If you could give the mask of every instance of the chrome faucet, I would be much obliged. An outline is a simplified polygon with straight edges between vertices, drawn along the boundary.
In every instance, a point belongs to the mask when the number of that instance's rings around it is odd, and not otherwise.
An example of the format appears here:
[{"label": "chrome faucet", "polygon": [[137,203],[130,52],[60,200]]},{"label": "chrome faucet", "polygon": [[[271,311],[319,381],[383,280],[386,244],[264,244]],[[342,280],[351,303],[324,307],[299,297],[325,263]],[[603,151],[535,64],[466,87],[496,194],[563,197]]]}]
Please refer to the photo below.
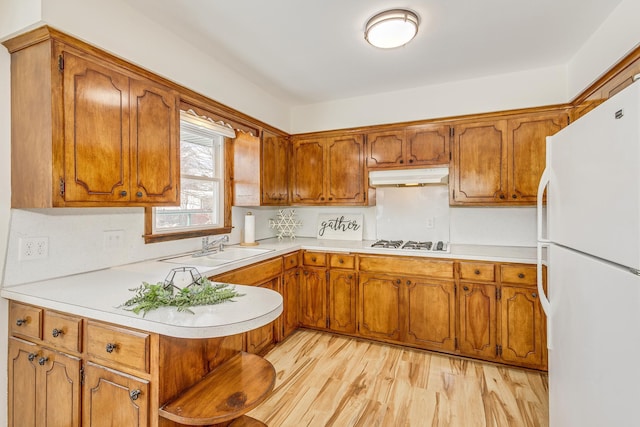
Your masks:
[{"label": "chrome faucet", "polygon": [[224,243],[229,241],[229,235],[224,235],[219,237],[215,238],[210,241],[208,236],[202,238],[202,249],[191,256],[196,257],[204,256],[211,253],[220,252],[224,251]]}]

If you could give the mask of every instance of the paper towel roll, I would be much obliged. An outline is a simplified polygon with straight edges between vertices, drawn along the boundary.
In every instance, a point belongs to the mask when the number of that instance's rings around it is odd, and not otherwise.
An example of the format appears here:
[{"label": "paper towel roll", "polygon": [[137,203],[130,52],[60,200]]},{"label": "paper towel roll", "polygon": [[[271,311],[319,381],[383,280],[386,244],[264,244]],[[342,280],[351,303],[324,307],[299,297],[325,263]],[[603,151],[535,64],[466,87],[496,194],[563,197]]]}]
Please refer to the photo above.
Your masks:
[{"label": "paper towel roll", "polygon": [[255,243],[255,216],[251,212],[247,212],[245,216],[244,225],[244,243],[248,243],[251,244]]}]

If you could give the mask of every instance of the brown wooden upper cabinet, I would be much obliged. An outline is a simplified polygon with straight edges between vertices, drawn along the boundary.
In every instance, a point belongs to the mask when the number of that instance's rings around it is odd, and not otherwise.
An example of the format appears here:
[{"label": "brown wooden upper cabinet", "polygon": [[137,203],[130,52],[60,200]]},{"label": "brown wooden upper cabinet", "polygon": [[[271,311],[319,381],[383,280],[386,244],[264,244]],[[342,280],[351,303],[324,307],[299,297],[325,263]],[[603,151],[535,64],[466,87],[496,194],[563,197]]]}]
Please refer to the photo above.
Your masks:
[{"label": "brown wooden upper cabinet", "polygon": [[454,126],[452,141],[452,170],[450,184],[450,204],[455,205],[470,204],[486,205],[499,204],[521,205],[536,204],[538,182],[545,167],[546,145],[546,137],[554,134],[568,124],[568,112],[561,110],[499,119],[460,123]]},{"label": "brown wooden upper cabinet", "polygon": [[438,165],[445,165],[449,163],[449,137],[450,129],[448,125],[435,124],[380,132],[374,132],[367,134],[367,165],[370,169],[383,168],[395,168],[418,167]]},{"label": "brown wooden upper cabinet", "polygon": [[324,137],[297,139],[292,142],[291,168],[292,172],[291,181],[292,204],[325,205],[360,205],[365,204],[367,200],[365,168],[364,161],[364,135],[356,134],[333,137]]},{"label": "brown wooden upper cabinet", "polygon": [[3,43],[11,53],[12,83],[12,208],[30,208],[64,206],[136,206],[175,205],[179,203],[179,112],[176,92],[116,63],[96,49],[89,51],[79,41],[77,46],[67,36],[62,43],[47,26]]},{"label": "brown wooden upper cabinet", "polygon": [[264,130],[262,135],[261,156],[262,175],[261,200],[261,205],[289,205],[288,171],[289,159],[289,141],[284,137]]}]

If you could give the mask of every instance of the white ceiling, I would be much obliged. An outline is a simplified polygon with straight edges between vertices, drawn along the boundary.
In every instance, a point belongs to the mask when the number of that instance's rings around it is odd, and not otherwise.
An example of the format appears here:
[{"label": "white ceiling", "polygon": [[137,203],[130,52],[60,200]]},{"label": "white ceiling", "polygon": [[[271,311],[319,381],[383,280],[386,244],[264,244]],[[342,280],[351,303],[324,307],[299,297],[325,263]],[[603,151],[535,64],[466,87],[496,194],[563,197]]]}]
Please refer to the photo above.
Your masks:
[{"label": "white ceiling", "polygon": [[[180,37],[199,47],[235,71],[285,102],[294,105],[302,105],[499,74],[566,64],[621,0],[409,0],[402,2],[381,0],[125,0],[132,6]],[[418,36],[405,47],[389,50],[377,49],[367,44],[362,34],[366,21],[378,12],[391,8],[407,8],[416,11],[422,21]]]}]

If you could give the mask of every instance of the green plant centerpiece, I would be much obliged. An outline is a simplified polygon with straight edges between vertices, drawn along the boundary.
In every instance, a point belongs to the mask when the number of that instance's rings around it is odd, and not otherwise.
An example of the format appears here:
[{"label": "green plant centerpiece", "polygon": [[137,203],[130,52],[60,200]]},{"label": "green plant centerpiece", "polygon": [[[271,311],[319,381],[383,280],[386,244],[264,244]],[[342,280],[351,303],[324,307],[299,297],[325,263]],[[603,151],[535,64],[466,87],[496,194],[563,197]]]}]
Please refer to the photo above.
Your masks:
[{"label": "green plant centerpiece", "polygon": [[[178,311],[184,311],[194,314],[188,307],[207,305],[213,305],[231,301],[236,297],[245,296],[236,291],[234,286],[224,283],[214,283],[199,274],[194,267],[180,267],[172,270],[164,281],[154,284],[143,282],[141,286],[129,290],[135,292],[135,296],[123,303],[120,307],[138,314],[143,311],[143,316],[150,311],[163,307],[176,307]],[[192,277],[191,283],[183,288],[174,285],[174,279],[177,272],[189,272]]]}]

